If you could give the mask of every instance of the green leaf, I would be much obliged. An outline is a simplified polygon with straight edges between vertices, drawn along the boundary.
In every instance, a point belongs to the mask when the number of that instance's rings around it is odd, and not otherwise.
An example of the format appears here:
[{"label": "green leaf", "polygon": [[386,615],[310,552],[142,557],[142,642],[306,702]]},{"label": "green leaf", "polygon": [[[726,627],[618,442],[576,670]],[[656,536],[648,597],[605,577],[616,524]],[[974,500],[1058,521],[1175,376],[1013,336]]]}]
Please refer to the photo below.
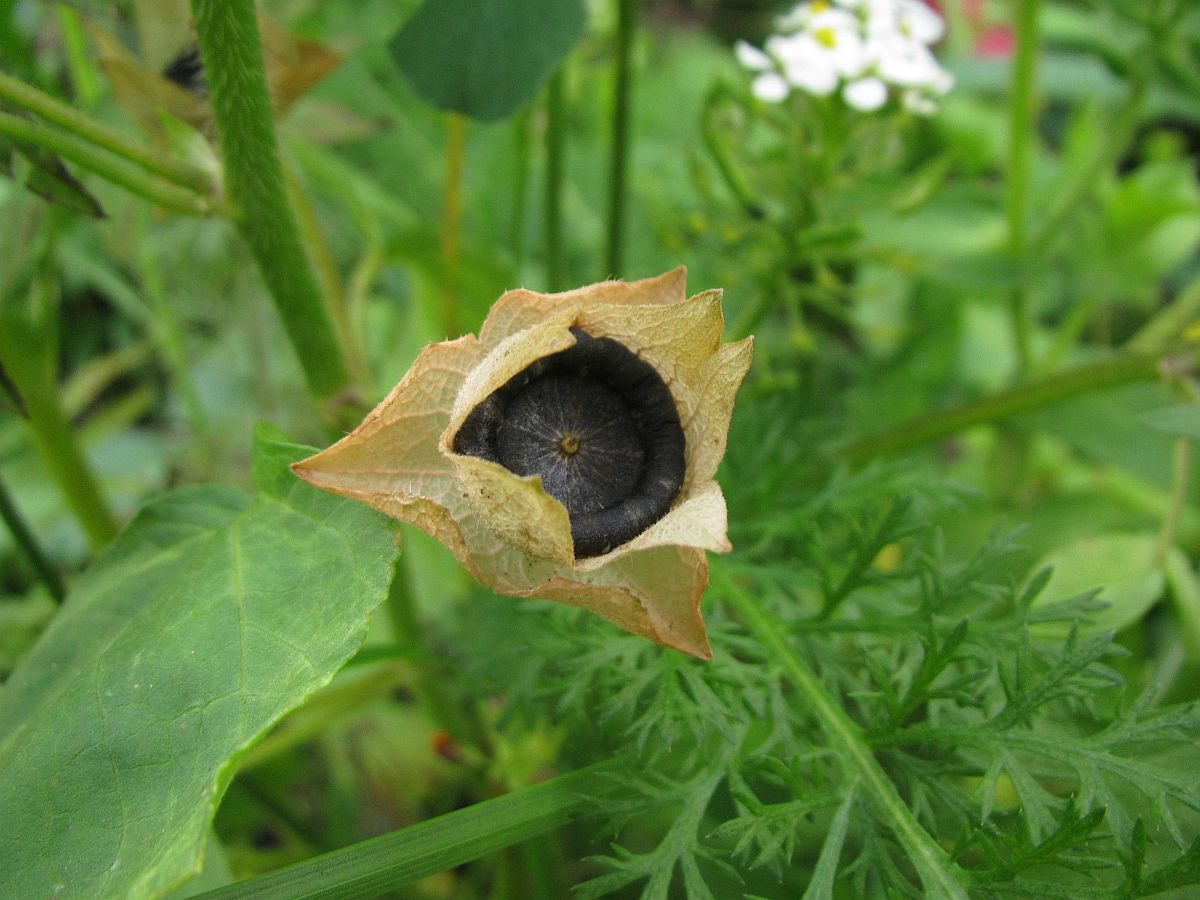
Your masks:
[{"label": "green leaf", "polygon": [[[1094,614],[1082,629],[1085,633],[1118,631],[1139,620],[1163,596],[1164,574],[1155,564],[1157,540],[1155,535],[1118,533],[1090,536],[1076,541],[1046,556],[1035,567],[1035,571],[1048,567],[1054,570],[1049,582],[1033,602],[1032,607],[1036,609],[1067,600],[1097,588],[1103,588],[1097,599],[1108,606]],[[1037,625],[1038,633],[1065,635],[1070,623],[1044,624]]]},{"label": "green leaf", "polygon": [[358,504],[321,493],[290,477],[286,465],[307,452],[260,428],[255,463],[258,496],[225,484],[182,488],[148,503],[113,544],[79,580],[60,613],[0,693],[0,860],[0,896],[147,897],[162,893],[200,869],[207,826],[242,754],[274,723],[326,683],[363,641],[368,616],[385,595],[396,548],[384,519]]},{"label": "green leaf", "polygon": [[[21,183],[33,193],[49,203],[57,204],[73,212],[95,218],[105,218],[106,214],[99,202],[68,169],[59,157],[40,148],[29,144],[17,144],[0,138],[0,172]],[[25,162],[17,161],[18,154]]]},{"label": "green leaf", "polygon": [[426,0],[390,44],[390,51],[418,95],[433,106],[485,121],[501,120],[534,98],[543,81],[580,38],[586,18],[581,0]]},{"label": "green leaf", "polygon": [[1152,410],[1142,415],[1142,421],[1155,430],[1172,435],[1200,439],[1200,403],[1188,403],[1190,404],[1174,405]]}]

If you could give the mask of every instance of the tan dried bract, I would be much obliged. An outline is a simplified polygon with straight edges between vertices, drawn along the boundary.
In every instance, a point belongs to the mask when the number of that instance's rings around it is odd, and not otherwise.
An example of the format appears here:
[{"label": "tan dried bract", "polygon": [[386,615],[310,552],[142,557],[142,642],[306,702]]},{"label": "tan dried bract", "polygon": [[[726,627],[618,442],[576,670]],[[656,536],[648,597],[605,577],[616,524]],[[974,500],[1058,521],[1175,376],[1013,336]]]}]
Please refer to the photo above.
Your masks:
[{"label": "tan dried bract", "polygon": [[[445,544],[480,582],[505,595],[543,598],[589,609],[628,631],[705,659],[711,655],[700,611],[700,596],[708,581],[705,551],[728,552],[726,506],[714,474],[724,453],[735,394],[751,362],[752,338],[724,345],[720,290],[685,298],[685,269],[679,268],[658,277],[635,282],[605,282],[554,295],[513,289],[494,304],[479,333],[426,347],[404,378],[353,432],[329,448],[292,466],[297,475],[316,486],[357,500],[418,527]],[[499,464],[454,452],[454,438],[469,413],[490,394],[535,361],[573,345],[572,326],[595,337],[615,339],[652,365],[667,384],[678,410],[686,442],[684,484],[668,513],[636,537],[600,556],[575,559],[566,507],[543,490],[539,477],[520,477]]]}]

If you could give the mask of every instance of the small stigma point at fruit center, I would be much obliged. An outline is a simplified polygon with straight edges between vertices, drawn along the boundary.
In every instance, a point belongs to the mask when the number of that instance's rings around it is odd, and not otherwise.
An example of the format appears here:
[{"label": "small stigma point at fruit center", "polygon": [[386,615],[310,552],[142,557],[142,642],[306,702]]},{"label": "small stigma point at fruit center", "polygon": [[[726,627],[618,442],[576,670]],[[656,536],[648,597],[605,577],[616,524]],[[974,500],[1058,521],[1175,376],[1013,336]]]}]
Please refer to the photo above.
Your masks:
[{"label": "small stigma point at fruit center", "polygon": [[578,438],[573,434],[566,434],[556,443],[556,449],[565,457],[571,457],[576,455],[579,451],[581,446]]}]

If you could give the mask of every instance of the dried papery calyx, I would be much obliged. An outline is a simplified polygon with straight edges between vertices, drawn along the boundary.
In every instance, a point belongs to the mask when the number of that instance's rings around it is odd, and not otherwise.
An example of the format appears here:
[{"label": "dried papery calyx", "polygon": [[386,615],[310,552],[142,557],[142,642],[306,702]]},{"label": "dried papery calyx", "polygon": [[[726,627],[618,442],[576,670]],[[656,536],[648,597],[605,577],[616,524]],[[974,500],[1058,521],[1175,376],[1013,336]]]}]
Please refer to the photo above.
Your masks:
[{"label": "dried papery calyx", "polygon": [[546,492],[563,504],[569,515],[576,559],[601,555],[637,536],[667,513],[684,483],[685,438],[672,393],[655,369],[615,339],[593,337],[577,327],[570,330],[577,343],[567,349],[535,361],[482,401],[467,417],[454,439],[455,452],[496,462],[519,476],[538,475]]}]

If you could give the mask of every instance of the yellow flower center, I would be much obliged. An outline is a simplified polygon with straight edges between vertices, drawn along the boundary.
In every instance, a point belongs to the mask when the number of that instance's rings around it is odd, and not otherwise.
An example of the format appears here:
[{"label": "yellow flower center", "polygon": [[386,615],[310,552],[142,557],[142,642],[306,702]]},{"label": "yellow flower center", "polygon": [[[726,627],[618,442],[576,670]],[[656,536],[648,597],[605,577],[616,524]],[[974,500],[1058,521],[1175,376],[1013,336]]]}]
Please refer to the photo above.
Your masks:
[{"label": "yellow flower center", "polygon": [[814,0],[810,5],[810,9],[812,13],[817,14],[826,11],[830,6],[829,0]]},{"label": "yellow flower center", "polygon": [[814,37],[822,46],[831,49],[837,46],[837,39],[836,34],[832,28],[828,27],[825,27],[814,30]]}]

